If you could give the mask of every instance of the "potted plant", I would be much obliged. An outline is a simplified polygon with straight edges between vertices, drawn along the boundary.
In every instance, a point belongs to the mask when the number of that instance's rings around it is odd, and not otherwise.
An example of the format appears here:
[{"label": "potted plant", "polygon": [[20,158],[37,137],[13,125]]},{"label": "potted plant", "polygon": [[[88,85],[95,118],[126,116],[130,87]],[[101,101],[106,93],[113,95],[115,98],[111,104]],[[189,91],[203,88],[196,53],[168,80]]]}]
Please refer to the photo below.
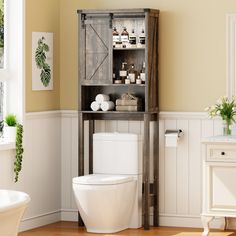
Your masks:
[{"label": "potted plant", "polygon": [[16,130],[17,120],[15,115],[13,114],[9,114],[5,116],[4,123],[5,123],[4,126],[3,130],[4,138],[7,141],[11,142],[15,142],[16,138]]},{"label": "potted plant", "polygon": [[3,130],[4,138],[8,141],[15,142],[16,144],[16,152],[14,164],[15,180],[16,183],[18,180],[20,170],[21,172],[22,166],[22,161],[24,149],[23,148],[23,125],[17,122],[16,116],[12,114],[9,114],[5,117],[4,122],[5,123],[4,126]]}]

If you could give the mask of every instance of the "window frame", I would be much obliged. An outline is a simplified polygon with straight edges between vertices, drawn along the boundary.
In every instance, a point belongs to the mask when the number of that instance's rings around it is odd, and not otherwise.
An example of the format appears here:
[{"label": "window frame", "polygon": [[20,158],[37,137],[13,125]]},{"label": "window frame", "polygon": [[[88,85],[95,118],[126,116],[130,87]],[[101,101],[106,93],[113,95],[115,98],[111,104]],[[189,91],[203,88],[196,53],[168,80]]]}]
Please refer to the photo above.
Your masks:
[{"label": "window frame", "polygon": [[8,36],[9,26],[9,17],[8,19],[9,14],[8,13],[10,9],[9,8],[9,0],[4,0],[4,67],[2,68],[0,68],[0,82],[5,82],[10,76],[9,67],[8,69],[9,63],[9,50],[8,52],[9,44]]},{"label": "window frame", "polygon": [[25,105],[24,95],[25,59],[25,53],[24,55],[25,47],[24,43],[25,25],[25,0],[4,0],[4,61],[4,68],[0,70],[0,82],[5,82],[4,92],[4,96],[5,100],[3,106],[3,117],[8,113],[12,113],[16,115],[19,122],[23,124],[24,110]]}]

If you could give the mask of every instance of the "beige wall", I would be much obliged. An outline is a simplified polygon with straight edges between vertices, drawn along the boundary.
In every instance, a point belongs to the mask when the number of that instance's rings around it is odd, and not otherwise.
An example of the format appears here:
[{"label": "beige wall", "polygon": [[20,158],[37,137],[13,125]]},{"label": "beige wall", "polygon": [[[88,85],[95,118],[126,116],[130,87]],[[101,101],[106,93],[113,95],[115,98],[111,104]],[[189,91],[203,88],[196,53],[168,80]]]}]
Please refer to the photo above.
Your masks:
[{"label": "beige wall", "polygon": [[[26,46],[26,108],[26,112],[40,111],[51,110],[56,110],[60,109],[60,76],[59,72],[60,54],[59,46],[60,40],[59,30],[60,23],[59,25],[60,20],[59,16],[60,2],[57,0],[26,0],[26,20],[26,30],[25,34]],[[53,32],[54,42],[54,47],[53,45],[54,52],[53,62],[54,91],[32,91],[32,42],[32,32]]]},{"label": "beige wall", "polygon": [[[153,8],[160,9],[161,13],[160,18],[160,53],[159,57],[160,61],[160,110],[165,111],[203,111],[204,107],[211,104],[220,96],[225,94],[226,88],[226,13],[231,12],[236,12],[236,4],[235,0],[198,0],[200,1],[192,0],[139,0],[133,1],[121,0],[117,1],[103,0],[60,0],[60,10],[58,10],[59,4],[59,0],[27,0],[26,9],[27,16],[26,18],[27,28],[26,35],[27,45],[31,45],[31,31],[38,31],[42,30],[55,31],[55,39],[54,41],[56,45],[60,42],[60,68],[57,61],[59,57],[57,48],[54,57],[56,57],[54,74],[55,90],[52,92],[31,92],[31,67],[30,54],[31,48],[27,48],[27,76],[26,107],[28,111],[37,110],[60,109],[77,109],[77,78],[78,70],[77,65],[78,61],[77,32],[77,17],[76,10],[83,8]],[[58,36],[59,31],[57,22],[58,18],[58,12],[60,17],[60,41]],[[60,74],[60,85],[58,78]],[[60,107],[59,104],[59,95],[60,97]]]},{"label": "beige wall", "polygon": [[86,1],[70,0],[69,5],[67,0],[61,0],[60,19],[60,37],[61,35],[60,50],[61,55],[60,62],[61,88],[60,90],[61,98],[61,109],[78,109],[78,92],[77,94],[78,86],[78,24],[77,9],[90,8],[98,8],[99,6],[96,1]]}]

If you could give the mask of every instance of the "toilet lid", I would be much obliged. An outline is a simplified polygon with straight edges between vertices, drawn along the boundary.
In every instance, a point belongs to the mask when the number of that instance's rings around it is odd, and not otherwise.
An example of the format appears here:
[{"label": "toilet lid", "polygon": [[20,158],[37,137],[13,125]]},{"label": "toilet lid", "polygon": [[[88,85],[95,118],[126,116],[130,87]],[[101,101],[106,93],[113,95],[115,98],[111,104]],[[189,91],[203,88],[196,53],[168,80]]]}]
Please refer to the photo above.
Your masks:
[{"label": "toilet lid", "polygon": [[106,185],[119,184],[129,182],[134,180],[135,179],[131,176],[113,175],[112,175],[93,174],[90,175],[87,175],[73,178],[73,183],[77,184],[88,185]]}]

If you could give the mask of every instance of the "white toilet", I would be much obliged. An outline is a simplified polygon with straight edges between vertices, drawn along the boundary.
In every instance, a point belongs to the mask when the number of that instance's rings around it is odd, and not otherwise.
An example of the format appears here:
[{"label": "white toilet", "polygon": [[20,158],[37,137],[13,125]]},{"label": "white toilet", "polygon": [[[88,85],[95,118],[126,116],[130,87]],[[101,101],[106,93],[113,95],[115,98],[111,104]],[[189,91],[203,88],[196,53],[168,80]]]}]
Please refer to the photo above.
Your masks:
[{"label": "white toilet", "polygon": [[139,228],[142,224],[142,143],[138,135],[134,134],[114,133],[97,133],[93,135],[93,170],[94,174],[73,178],[73,188],[77,205],[81,216],[88,232],[97,233],[114,233],[129,228]]}]

